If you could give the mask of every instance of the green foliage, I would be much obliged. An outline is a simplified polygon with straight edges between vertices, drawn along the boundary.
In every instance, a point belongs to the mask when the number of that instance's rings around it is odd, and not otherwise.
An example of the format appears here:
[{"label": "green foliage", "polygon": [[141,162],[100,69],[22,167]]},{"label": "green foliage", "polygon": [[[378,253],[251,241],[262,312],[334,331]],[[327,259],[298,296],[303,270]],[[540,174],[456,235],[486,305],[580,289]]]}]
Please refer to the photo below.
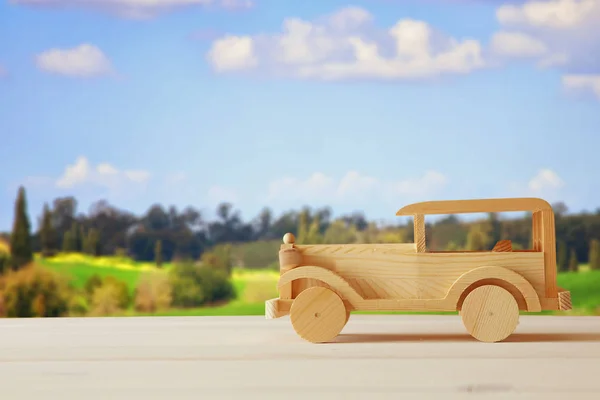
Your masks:
[{"label": "green foliage", "polygon": [[559,241],[557,247],[557,267],[558,271],[567,271],[569,268],[569,256],[567,244],[563,241]]},{"label": "green foliage", "polygon": [[591,270],[600,270],[600,240],[596,239],[592,239],[590,243],[589,260],[589,266]]},{"label": "green foliage", "polygon": [[231,249],[232,255],[232,259],[235,260],[235,265],[243,268],[254,269],[261,269],[278,262],[278,251],[282,242],[280,238],[279,240],[275,240],[265,241],[264,240],[239,244],[233,245]]},{"label": "green foliage", "polygon": [[[121,309],[126,309],[130,304],[132,299],[130,295],[129,290],[127,283],[116,278],[111,276],[108,276],[104,278],[101,288],[105,288],[107,286],[112,286],[115,290],[115,294],[117,301],[117,306]],[[99,290],[97,288],[95,291]]]},{"label": "green foliage", "polygon": [[[41,259],[37,261],[45,267],[51,270],[64,275],[68,278],[73,286],[77,288],[85,288],[87,282],[92,276],[97,275],[102,279],[108,276],[112,276],[127,283],[130,292],[132,294],[144,270],[148,268],[147,264],[136,263],[131,260],[126,264],[127,268],[119,266],[120,259],[113,257],[105,260],[88,257],[82,257],[82,259],[75,262],[67,261],[63,261],[61,255],[51,259]],[[114,266],[109,264],[114,261]]]},{"label": "green foliage", "polygon": [[374,243],[379,241],[379,230],[375,223],[369,223],[365,229],[357,234],[357,242],[362,243]]},{"label": "green foliage", "polygon": [[228,276],[230,275],[233,267],[232,246],[231,244],[224,244],[222,245],[218,245],[203,254],[201,258],[201,264],[212,268],[218,270],[222,271]]},{"label": "green foliage", "polygon": [[447,246],[445,250],[448,251],[458,251],[460,247],[459,248],[458,244],[453,241],[450,241]]},{"label": "green foliage", "polygon": [[88,314],[90,307],[88,299],[82,295],[73,295],[70,300],[68,307],[70,316],[76,316],[80,317],[85,316]]},{"label": "green foliage", "polygon": [[[467,237],[469,230],[469,226],[460,223],[460,221],[455,215],[451,215],[442,219],[436,224],[426,226],[427,248],[433,250],[438,250],[457,251],[466,247]],[[411,224],[410,230],[412,235],[413,228]]]},{"label": "green foliage", "polygon": [[128,253],[126,248],[116,248],[115,251],[114,255],[117,257],[122,258],[124,258],[128,256]]},{"label": "green foliage", "polygon": [[72,232],[68,231],[64,233],[63,237],[62,248],[63,252],[68,253],[77,251],[76,250],[76,240],[73,236]]},{"label": "green foliage", "polygon": [[162,266],[163,261],[162,242],[161,240],[157,240],[155,244],[154,252],[155,256],[154,257],[155,263],[158,267]]},{"label": "green foliage", "polygon": [[98,230],[93,228],[88,231],[87,235],[84,236],[83,241],[82,249],[84,253],[95,256],[99,255],[99,245],[100,241],[99,234]]},{"label": "green foliage", "polygon": [[489,240],[489,237],[483,227],[479,224],[474,224],[469,231],[467,237],[467,242],[466,244],[467,250],[478,251],[487,250],[487,244]]},{"label": "green foliage", "polygon": [[88,315],[93,316],[109,316],[118,314],[122,310],[119,304],[119,296],[120,294],[118,288],[112,285],[105,285],[96,289],[93,294],[91,308]]},{"label": "green foliage", "polygon": [[307,244],[308,236],[308,210],[304,209],[300,213],[298,220],[298,231],[296,239],[296,243],[301,244]]},{"label": "green foliage", "polygon": [[323,243],[323,236],[320,231],[321,224],[319,216],[315,216],[312,221],[309,227],[306,240],[307,240],[307,243],[314,244],[319,244]]},{"label": "green foliage", "polygon": [[11,261],[13,269],[20,269],[33,261],[33,253],[31,233],[31,227],[29,217],[27,211],[27,203],[25,191],[24,187],[19,187],[18,196],[16,201],[13,227],[11,237]]},{"label": "green foliage", "polygon": [[560,273],[557,280],[559,286],[571,291],[572,300],[574,308],[585,310],[588,312],[593,312],[600,304],[600,280],[600,271],[594,270],[584,271],[580,270],[579,272],[574,272]]},{"label": "green foliage", "polygon": [[570,253],[569,264],[569,271],[573,272],[577,272],[579,268],[579,265],[576,252],[575,249],[571,249]]},{"label": "green foliage", "polygon": [[326,231],[323,238],[323,243],[332,244],[344,244],[355,243],[357,238],[357,231],[354,225],[347,226],[343,220],[336,220],[330,224]]},{"label": "green foliage", "polygon": [[401,243],[405,242],[405,238],[402,230],[392,229],[394,230],[389,230],[381,231],[376,237],[376,241],[380,243]]},{"label": "green foliage", "polygon": [[85,291],[90,299],[91,305],[89,315],[96,316],[101,316],[114,315],[128,308],[131,302],[131,297],[129,292],[129,288],[126,282],[121,281],[111,276],[106,276],[103,280],[99,280],[99,275],[93,275],[86,284]]},{"label": "green foliage", "polygon": [[85,293],[91,298],[96,288],[101,287],[103,283],[102,277],[96,273],[95,274],[89,277],[85,283],[84,288]]},{"label": "green foliage", "polygon": [[54,255],[57,250],[57,242],[56,231],[54,228],[52,221],[52,214],[47,203],[45,203],[44,206],[42,220],[42,225],[40,231],[40,238],[42,250],[42,256],[47,257]]},{"label": "green foliage", "polygon": [[177,307],[197,307],[215,302],[229,300],[235,297],[235,293],[234,288],[225,270],[208,265],[202,264],[196,264],[189,262],[175,263],[169,273],[173,294],[173,299],[172,304]]},{"label": "green foliage", "polygon": [[488,247],[491,248],[500,240],[502,239],[502,226],[497,213],[489,213],[487,223]]},{"label": "green foliage", "polygon": [[10,271],[0,279],[0,315],[11,317],[59,317],[67,314],[71,292],[65,281],[60,276],[33,264],[16,271]]},{"label": "green foliage", "polygon": [[154,313],[158,311],[162,311],[168,309],[171,305],[173,297],[171,283],[167,274],[154,272],[146,274],[142,277],[135,292],[134,307],[136,311],[141,312]]},{"label": "green foliage", "polygon": [[11,265],[11,261],[10,254],[8,253],[0,252],[0,275],[4,274],[4,272],[10,269]]}]

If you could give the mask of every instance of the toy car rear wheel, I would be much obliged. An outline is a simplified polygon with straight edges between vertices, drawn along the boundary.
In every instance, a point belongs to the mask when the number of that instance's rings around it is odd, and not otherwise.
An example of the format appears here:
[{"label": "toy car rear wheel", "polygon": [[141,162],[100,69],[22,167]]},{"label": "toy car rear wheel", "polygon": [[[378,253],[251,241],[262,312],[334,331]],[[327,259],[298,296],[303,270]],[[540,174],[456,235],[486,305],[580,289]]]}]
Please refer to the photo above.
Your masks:
[{"label": "toy car rear wheel", "polygon": [[329,342],[335,338],[343,329],[347,321],[347,311],[343,301],[334,291],[324,287],[311,287],[301,292],[293,302],[290,311],[290,318],[293,328],[300,337],[310,342],[317,343]]},{"label": "toy car rear wheel", "polygon": [[460,314],[464,325],[469,333],[476,339],[483,342],[498,342],[504,340],[512,334],[518,325],[519,319],[519,309],[517,301],[510,292],[499,286],[493,285],[485,285],[476,288],[469,293],[464,300]]}]

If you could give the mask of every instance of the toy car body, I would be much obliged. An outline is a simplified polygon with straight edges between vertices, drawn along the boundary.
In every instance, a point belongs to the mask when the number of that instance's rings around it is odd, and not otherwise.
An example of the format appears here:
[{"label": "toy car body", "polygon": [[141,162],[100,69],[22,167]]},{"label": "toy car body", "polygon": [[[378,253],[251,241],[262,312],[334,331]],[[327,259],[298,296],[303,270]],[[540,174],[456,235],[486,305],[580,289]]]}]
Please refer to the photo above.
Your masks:
[{"label": "toy car body", "polygon": [[[545,310],[571,310],[571,293],[557,286],[554,212],[546,201],[536,198],[510,198],[502,199],[436,201],[417,203],[402,208],[395,215],[414,216],[414,243],[382,244],[295,244],[293,234],[287,233],[279,250],[280,274],[278,285],[279,297],[266,301],[265,314],[268,319],[289,315],[293,327],[299,336],[314,343],[331,341],[340,333],[348,321],[351,311],[459,311],[467,331],[476,339],[487,342],[504,341],[518,325],[519,311],[534,312]],[[511,212],[532,211],[532,224],[533,248],[528,250],[513,250],[509,240],[499,240],[491,251],[430,251],[426,250],[424,216],[434,214],[480,213],[489,212]]]}]

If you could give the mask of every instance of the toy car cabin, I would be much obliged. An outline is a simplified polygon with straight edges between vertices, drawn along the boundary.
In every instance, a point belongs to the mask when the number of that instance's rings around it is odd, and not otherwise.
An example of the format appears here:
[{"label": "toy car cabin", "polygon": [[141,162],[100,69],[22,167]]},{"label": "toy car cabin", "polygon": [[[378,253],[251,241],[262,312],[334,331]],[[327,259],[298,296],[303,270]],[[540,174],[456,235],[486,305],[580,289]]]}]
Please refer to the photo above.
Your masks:
[{"label": "toy car cabin", "polygon": [[[539,198],[508,198],[500,199],[438,201],[416,203],[400,209],[395,215],[414,217],[414,243],[380,244],[296,244],[293,234],[287,233],[279,250],[280,276],[278,283],[279,297],[266,301],[265,313],[268,320],[290,314],[291,325],[301,338],[314,343],[331,341],[340,333],[348,321],[351,311],[458,311],[468,333],[476,339],[485,342],[500,342],[512,334],[518,323],[520,311],[537,312],[544,310],[571,310],[570,292],[558,287],[557,282],[554,214],[550,204]],[[440,214],[511,212],[532,211],[532,250],[513,250],[509,240],[499,240],[490,251],[428,251],[426,247],[424,215]]]}]

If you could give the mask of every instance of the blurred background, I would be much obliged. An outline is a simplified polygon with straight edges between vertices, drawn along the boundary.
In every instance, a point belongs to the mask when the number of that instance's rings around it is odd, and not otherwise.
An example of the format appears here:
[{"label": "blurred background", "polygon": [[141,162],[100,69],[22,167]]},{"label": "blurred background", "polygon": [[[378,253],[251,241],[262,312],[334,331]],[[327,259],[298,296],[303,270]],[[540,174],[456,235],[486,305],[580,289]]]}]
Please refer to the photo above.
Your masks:
[{"label": "blurred background", "polygon": [[[573,309],[569,314],[600,315],[600,181],[596,173],[600,135],[600,58],[600,0],[552,0],[526,1],[378,0],[310,2],[279,0],[166,0],[158,1],[9,0],[0,4],[0,316],[11,317],[178,315],[264,315],[264,301],[276,296],[278,250],[285,232],[295,233],[298,243],[393,243],[413,241],[412,220],[393,216],[400,207],[417,201],[506,197],[541,197],[553,204],[556,213],[558,285],[572,291]],[[427,247],[433,250],[485,250],[501,239],[512,239],[514,248],[531,248],[531,215],[526,213],[427,217]]]}]

